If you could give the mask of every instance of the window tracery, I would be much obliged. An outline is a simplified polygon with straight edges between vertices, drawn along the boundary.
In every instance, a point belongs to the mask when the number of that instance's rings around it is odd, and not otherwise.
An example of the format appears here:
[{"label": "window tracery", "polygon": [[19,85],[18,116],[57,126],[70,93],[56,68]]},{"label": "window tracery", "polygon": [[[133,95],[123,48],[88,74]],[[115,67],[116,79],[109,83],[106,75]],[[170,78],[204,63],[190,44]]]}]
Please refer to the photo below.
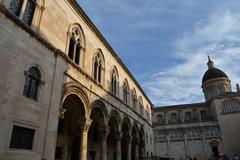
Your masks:
[{"label": "window tracery", "polygon": [[79,28],[79,27],[76,26],[72,28],[70,36],[69,44],[68,53],[68,57],[78,65],[80,64],[81,48],[82,48],[81,41],[81,32]]},{"label": "window tracery", "polygon": [[115,95],[117,95],[117,91],[118,85],[117,86],[118,82],[118,75],[115,67],[112,71],[111,80],[111,92]]},{"label": "window tracery", "polygon": [[103,72],[102,74],[103,66],[103,60],[102,55],[100,51],[99,51],[95,53],[94,60],[94,68],[93,72],[94,72],[93,74],[94,78],[93,76],[94,80],[95,80],[99,83],[103,82],[102,81],[102,76]]},{"label": "window tracery", "polygon": [[123,100],[127,105],[129,102],[129,87],[127,81],[125,80],[123,87]]}]

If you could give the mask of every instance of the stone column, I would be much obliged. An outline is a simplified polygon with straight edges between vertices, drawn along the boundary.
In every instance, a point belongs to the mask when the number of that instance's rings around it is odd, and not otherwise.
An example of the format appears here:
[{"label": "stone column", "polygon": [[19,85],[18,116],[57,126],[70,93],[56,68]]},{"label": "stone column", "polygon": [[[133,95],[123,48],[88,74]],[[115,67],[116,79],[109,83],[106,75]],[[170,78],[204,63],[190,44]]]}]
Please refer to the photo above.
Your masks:
[{"label": "stone column", "polygon": [[107,160],[107,141],[108,131],[106,128],[102,130],[101,133],[101,160]]},{"label": "stone column", "polygon": [[121,160],[121,145],[122,133],[121,132],[117,132],[115,137],[116,141],[116,158],[117,160]]},{"label": "stone column", "polygon": [[128,144],[127,145],[128,149],[127,156],[127,160],[131,160],[131,148],[132,136],[128,135],[127,136],[127,140]]},{"label": "stone column", "polygon": [[87,145],[88,137],[88,131],[90,126],[92,122],[92,120],[90,119],[88,119],[84,122],[86,123],[82,125],[81,130],[81,139],[80,146],[79,159],[82,160],[87,160],[87,151],[88,143]]}]

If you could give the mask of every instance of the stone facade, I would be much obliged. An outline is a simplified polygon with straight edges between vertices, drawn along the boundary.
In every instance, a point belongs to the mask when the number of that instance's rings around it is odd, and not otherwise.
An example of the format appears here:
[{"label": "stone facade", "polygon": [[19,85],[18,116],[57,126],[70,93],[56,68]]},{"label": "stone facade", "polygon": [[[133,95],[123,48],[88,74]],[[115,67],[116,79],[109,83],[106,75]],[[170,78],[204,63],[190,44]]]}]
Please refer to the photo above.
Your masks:
[{"label": "stone facade", "polygon": [[105,159],[126,160],[149,159],[153,154],[152,104],[135,79],[114,51],[75,0],[38,0],[34,1],[0,0],[0,51],[1,55],[0,64],[0,71],[1,75],[0,82],[0,137],[2,137],[0,144],[0,159],[9,160],[51,160],[55,159],[68,160]]},{"label": "stone facade", "polygon": [[202,160],[212,158],[216,158],[221,154],[225,154],[230,157],[236,154],[240,154],[240,138],[239,134],[240,128],[240,92],[232,92],[229,80],[225,73],[213,66],[213,62],[209,59],[208,64],[209,68],[203,76],[202,86],[206,101],[202,103],[188,104],[171,106],[159,107],[154,108],[153,124],[154,126],[154,136],[155,154],[163,158],[186,159],[197,157],[196,158]]}]

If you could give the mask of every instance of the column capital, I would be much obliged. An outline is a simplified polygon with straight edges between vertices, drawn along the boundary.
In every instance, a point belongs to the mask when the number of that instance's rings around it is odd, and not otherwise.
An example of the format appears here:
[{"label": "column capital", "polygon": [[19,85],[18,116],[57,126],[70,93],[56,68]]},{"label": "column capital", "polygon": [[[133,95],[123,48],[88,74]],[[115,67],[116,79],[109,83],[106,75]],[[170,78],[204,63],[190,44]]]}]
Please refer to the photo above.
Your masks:
[{"label": "column capital", "polygon": [[83,131],[87,132],[89,129],[92,122],[92,120],[90,119],[81,119],[79,120],[80,130]]}]

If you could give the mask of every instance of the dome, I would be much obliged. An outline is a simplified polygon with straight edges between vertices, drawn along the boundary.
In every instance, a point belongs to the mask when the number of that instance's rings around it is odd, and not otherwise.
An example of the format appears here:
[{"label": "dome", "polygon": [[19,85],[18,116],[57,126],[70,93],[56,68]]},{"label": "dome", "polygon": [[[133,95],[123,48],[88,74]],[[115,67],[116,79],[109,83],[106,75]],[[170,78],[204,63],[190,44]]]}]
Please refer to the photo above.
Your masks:
[{"label": "dome", "polygon": [[208,80],[216,78],[228,78],[226,74],[222,71],[219,69],[214,67],[210,67],[205,73],[202,79],[202,83],[203,83]]}]

